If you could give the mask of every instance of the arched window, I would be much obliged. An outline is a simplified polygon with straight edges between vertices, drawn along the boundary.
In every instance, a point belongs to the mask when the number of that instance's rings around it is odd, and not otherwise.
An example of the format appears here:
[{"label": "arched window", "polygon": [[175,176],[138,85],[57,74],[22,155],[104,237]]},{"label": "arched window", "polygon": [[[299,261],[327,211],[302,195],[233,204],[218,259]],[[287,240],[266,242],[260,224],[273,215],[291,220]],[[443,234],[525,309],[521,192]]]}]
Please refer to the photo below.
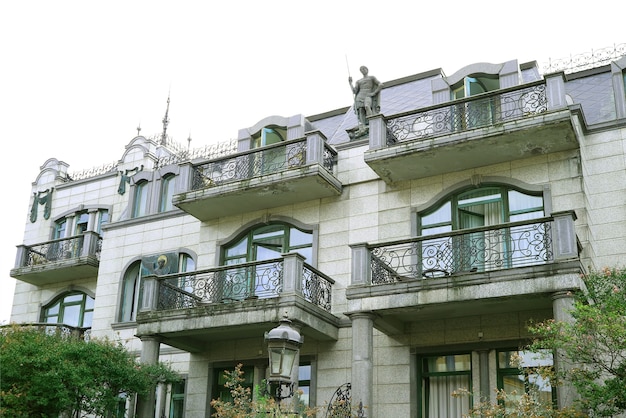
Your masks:
[{"label": "arched window", "polygon": [[277,259],[284,253],[299,252],[310,264],[312,259],[312,245],[313,235],[311,231],[306,231],[286,223],[269,223],[255,226],[231,242],[224,246],[222,253],[222,265],[238,265],[243,263],[258,262],[254,264],[239,268],[233,268],[225,271],[223,279],[223,298],[237,300],[252,298],[263,298],[276,297],[280,289],[281,266],[280,262],[272,262],[262,263],[262,261]]},{"label": "arched window", "polygon": [[503,223],[539,218],[544,216],[544,209],[543,196],[539,194],[534,194],[499,185],[495,185],[471,189],[457,193],[435,207],[424,212],[420,217],[421,235],[427,235],[461,229],[465,229],[483,226],[495,225]]},{"label": "arched window", "polygon": [[122,295],[119,321],[123,322],[135,321],[141,294],[141,274],[141,261],[135,261],[125,272],[122,284]]},{"label": "arched window", "polygon": [[[497,97],[490,97],[490,98],[468,101],[454,106],[452,116],[453,128],[456,130],[462,130],[476,128],[489,125],[496,120],[500,105]],[[500,89],[499,80],[498,75],[476,74],[469,76],[465,77],[456,84],[451,87],[451,99],[456,100]]]},{"label": "arched window", "polygon": [[[122,280],[121,299],[119,314],[119,322],[130,322],[135,321],[138,310],[140,306],[142,291],[142,275],[155,274],[154,272],[149,269],[142,268],[142,259],[132,263],[127,269]],[[168,274],[179,272],[195,271],[195,261],[188,253],[178,253],[178,263],[176,267],[168,272]],[[144,256],[144,261],[148,259],[158,259],[160,255]]]},{"label": "arched window", "polygon": [[[536,264],[547,261],[551,253],[548,235],[544,223],[536,223],[528,222],[524,224],[504,225],[508,223],[536,219],[545,216],[543,194],[523,191],[504,185],[486,185],[482,187],[463,190],[418,215],[418,235],[425,236],[437,235],[437,238],[421,240],[422,269],[425,273],[446,274],[462,272],[482,271]],[[446,234],[457,230],[471,230],[464,234]]]},{"label": "arched window", "polygon": [[304,256],[306,261],[311,263],[312,255],[312,231],[305,231],[286,223],[272,223],[268,225],[255,226],[233,242],[226,245],[223,250],[223,265],[227,265],[238,264],[246,262],[263,260],[280,257],[282,253],[297,252]]},{"label": "arched window", "polygon": [[175,189],[174,184],[175,176],[172,174],[168,174],[162,178],[161,183],[161,190],[159,206],[159,212],[165,212],[173,209],[173,197]]},{"label": "arched window", "polygon": [[133,218],[144,216],[148,214],[148,195],[149,187],[148,189],[149,182],[145,180],[139,182],[135,184],[134,196],[133,207]]},{"label": "arched window", "polygon": [[42,317],[43,322],[63,324],[78,328],[90,328],[92,323],[94,304],[94,298],[82,292],[69,292],[63,294],[43,308]]}]

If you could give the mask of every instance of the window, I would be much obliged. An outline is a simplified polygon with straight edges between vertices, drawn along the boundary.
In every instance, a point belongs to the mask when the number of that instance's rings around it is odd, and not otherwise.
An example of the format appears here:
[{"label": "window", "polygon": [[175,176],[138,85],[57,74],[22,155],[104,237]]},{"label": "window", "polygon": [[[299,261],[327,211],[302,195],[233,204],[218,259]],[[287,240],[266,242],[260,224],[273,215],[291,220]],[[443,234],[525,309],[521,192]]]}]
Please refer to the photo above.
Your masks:
[{"label": "window", "polygon": [[141,181],[136,184],[135,185],[133,207],[133,218],[144,216],[148,214],[148,201],[149,181]]},{"label": "window", "polygon": [[[278,171],[286,166],[286,158],[285,147],[281,146],[250,154],[251,161],[250,162],[251,171],[250,175],[253,176],[266,174]],[[258,148],[267,146],[285,141],[286,135],[286,128],[274,127],[263,127],[260,132],[252,136],[252,148]]]},{"label": "window", "polygon": [[165,212],[173,209],[173,197],[175,189],[175,176],[172,174],[168,174],[162,178],[161,183],[161,190],[159,208],[159,212]]},{"label": "window", "polygon": [[514,402],[516,395],[520,396],[525,393],[531,394],[537,400],[546,404],[552,403],[556,401],[556,390],[551,386],[549,380],[538,374],[537,367],[553,367],[553,358],[551,354],[547,352],[541,353],[533,353],[525,351],[511,350],[506,351],[498,351],[497,355],[498,369],[497,375],[498,383],[498,388],[503,389],[511,398]]},{"label": "window", "polygon": [[[312,258],[312,233],[284,223],[275,223],[256,227],[223,248],[223,265],[236,265],[249,262],[268,260],[280,258],[283,253],[298,252],[310,263]],[[258,263],[252,266],[230,269],[225,272],[224,283],[224,298],[238,300],[254,297],[271,297],[276,295],[276,289],[280,286],[278,266],[274,263]]]},{"label": "window", "polygon": [[75,227],[75,231],[74,235],[82,235],[86,230],[87,232],[89,218],[89,214],[85,211],[77,214],[76,217]]},{"label": "window", "polygon": [[471,392],[471,354],[465,354],[425,356],[419,359],[419,387],[421,403],[419,410],[419,418],[437,418],[441,417],[454,418],[461,418],[463,414],[468,413],[470,408],[470,398],[465,396],[457,397],[452,396],[453,392],[457,391],[461,388],[466,389]]},{"label": "window", "polygon": [[311,378],[312,368],[311,364],[300,363],[299,367],[298,376],[299,379],[298,384],[298,388],[302,393],[299,400],[300,404],[305,408],[310,406],[310,398]]},{"label": "window", "polygon": [[64,238],[67,225],[67,218],[63,218],[57,221],[56,221],[54,226],[52,239],[57,239]]},{"label": "window", "polygon": [[185,386],[185,380],[181,380],[180,382],[172,383],[169,388],[169,392],[170,399],[169,406],[169,418],[183,418],[184,414],[184,408]]},{"label": "window", "polygon": [[[224,402],[232,402],[233,400],[230,389],[226,387],[226,382],[227,382],[224,371],[232,372],[235,368],[234,366],[232,367],[228,367],[216,368],[215,371],[214,381],[212,395],[211,399],[220,399]],[[244,366],[240,370],[243,372],[241,386],[248,389],[253,393],[254,372],[254,366]]]},{"label": "window", "polygon": [[[468,101],[455,105],[453,109],[452,120],[454,130],[462,130],[480,127],[492,124],[497,116],[499,105],[498,97],[494,96],[490,96],[483,99]],[[475,74],[475,75],[465,77],[451,88],[451,99],[456,100],[500,89],[498,75]]]},{"label": "window", "polygon": [[109,221],[109,214],[108,210],[104,209],[102,209],[98,211],[98,218],[96,232],[101,235],[102,227],[102,226],[108,223]]},{"label": "window", "polygon": [[94,304],[94,299],[86,294],[81,292],[70,292],[62,295],[43,308],[42,321],[48,323],[54,323],[63,324],[78,328],[90,328],[92,323]]},{"label": "window", "polygon": [[141,282],[140,277],[141,265],[141,261],[136,261],[126,271],[122,284],[122,295],[120,315],[119,321],[123,322],[134,321],[136,318],[137,311],[139,304],[141,293]]},{"label": "window", "polygon": [[[164,254],[158,254],[144,257],[140,260],[134,262],[129,266],[124,275],[122,282],[120,311],[119,312],[119,322],[126,322],[135,321],[140,304],[142,291],[142,275],[155,274],[154,268],[146,268],[146,262],[154,266]],[[167,271],[167,274],[190,271],[195,270],[195,261],[189,254],[183,253],[165,253],[169,258],[173,258],[173,262],[174,268]]]},{"label": "window", "polygon": [[425,236],[465,229],[478,229],[467,234],[441,237],[422,241],[422,267],[424,271],[449,273],[463,271],[481,271],[535,264],[547,256],[548,244],[542,240],[545,235],[541,225],[535,224],[499,228],[495,227],[505,223],[536,219],[544,216],[544,205],[542,195],[529,193],[499,185],[493,185],[461,191],[437,206],[421,214],[419,218],[420,229],[419,234]]}]

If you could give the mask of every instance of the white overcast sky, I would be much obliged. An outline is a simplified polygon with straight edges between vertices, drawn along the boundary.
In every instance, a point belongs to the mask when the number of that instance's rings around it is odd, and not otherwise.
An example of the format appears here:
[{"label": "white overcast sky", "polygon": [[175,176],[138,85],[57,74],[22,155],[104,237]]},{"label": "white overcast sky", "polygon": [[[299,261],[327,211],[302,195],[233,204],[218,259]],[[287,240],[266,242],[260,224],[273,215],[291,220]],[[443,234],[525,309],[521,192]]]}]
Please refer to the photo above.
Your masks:
[{"label": "white overcast sky", "polygon": [[169,1],[111,0],[107,1],[24,0],[0,2],[0,134],[5,147],[4,200],[0,210],[5,225],[0,262],[0,323],[8,322],[15,280],[9,277],[28,217],[32,184],[46,159],[53,157],[70,164],[70,173],[119,160],[140,123],[144,136],[160,133],[168,93],[171,97],[169,134],[184,144],[190,135],[192,148],[237,137],[238,129],[250,126],[268,115],[311,115],[351,105],[352,95],[347,82],[348,70],[356,80],[363,64],[382,82],[439,68],[449,75],[468,64],[479,62],[498,63],[513,59],[541,63],[625,43],[623,12],[613,0],[598,0],[585,6],[569,1],[414,1],[402,0],[230,1],[189,0]]}]

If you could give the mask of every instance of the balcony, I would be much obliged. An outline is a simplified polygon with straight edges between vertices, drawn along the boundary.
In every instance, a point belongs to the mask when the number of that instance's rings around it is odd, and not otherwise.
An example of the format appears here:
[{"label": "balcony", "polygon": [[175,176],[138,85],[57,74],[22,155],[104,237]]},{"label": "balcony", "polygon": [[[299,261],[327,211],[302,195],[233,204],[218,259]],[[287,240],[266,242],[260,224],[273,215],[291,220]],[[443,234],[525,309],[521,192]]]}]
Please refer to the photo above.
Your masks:
[{"label": "balcony", "polygon": [[17,252],[15,268],[11,270],[10,277],[35,285],[40,286],[56,282],[93,277],[97,277],[99,264],[102,241],[101,237],[95,232],[86,232],[81,235],[61,239],[57,239],[30,246],[20,245]]},{"label": "balcony", "polygon": [[158,335],[162,342],[191,352],[201,350],[208,342],[243,338],[254,335],[263,336],[285,313],[293,322],[303,325],[302,333],[315,340],[336,340],[338,335],[338,318],[331,314],[331,304],[333,279],[304,262],[303,257],[296,253],[289,253],[279,258],[163,276],[149,276],[144,281],[142,307],[137,318],[139,335]]},{"label": "balcony", "polygon": [[426,177],[439,174],[463,170],[556,152],[577,149],[579,145],[571,111],[567,109],[562,76],[553,76],[546,80],[483,94],[439,105],[390,116],[378,115],[370,119],[370,145],[365,154],[365,161],[382,179],[389,183]]},{"label": "balcony", "polygon": [[191,190],[174,196],[174,205],[202,221],[213,219],[223,216],[264,209],[340,195],[343,187],[334,174],[336,167],[337,155],[335,150],[326,143],[321,133],[312,131],[302,139],[292,140],[242,152],[222,158],[193,166]]},{"label": "balcony", "polygon": [[501,312],[531,309],[551,309],[553,293],[561,291],[570,291],[580,287],[579,276],[580,271],[579,250],[574,228],[574,212],[564,212],[548,217],[487,227],[468,229],[378,244],[362,244],[353,246],[352,284],[347,291],[349,312],[376,312],[380,329],[387,332],[400,332],[405,323],[421,319],[483,314],[496,314]]},{"label": "balcony", "polygon": [[18,327],[21,328],[32,328],[47,334],[54,334],[59,335],[65,338],[73,338],[85,341],[89,341],[91,338],[91,327],[79,327],[68,325],[61,323],[49,323],[41,322],[43,323],[36,322],[38,323],[16,323],[0,326],[0,328]]}]

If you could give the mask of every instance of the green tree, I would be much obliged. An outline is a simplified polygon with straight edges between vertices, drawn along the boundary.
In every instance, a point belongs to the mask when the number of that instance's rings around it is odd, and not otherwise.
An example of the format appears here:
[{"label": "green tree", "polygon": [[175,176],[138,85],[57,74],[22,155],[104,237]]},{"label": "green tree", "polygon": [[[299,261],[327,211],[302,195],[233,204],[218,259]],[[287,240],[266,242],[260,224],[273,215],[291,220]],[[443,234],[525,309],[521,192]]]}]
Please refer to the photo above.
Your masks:
[{"label": "green tree", "polygon": [[570,384],[578,391],[580,408],[593,417],[609,417],[626,411],[626,270],[604,268],[602,271],[595,271],[583,277],[587,291],[576,295],[572,313],[574,322],[562,322],[551,320],[531,325],[530,330],[536,337],[531,349],[552,349],[559,360],[565,363],[569,362],[572,367],[558,369],[555,381],[557,385]]},{"label": "green tree", "polygon": [[166,364],[146,365],[138,363],[133,355],[126,351],[121,344],[105,340],[90,339],[89,343],[75,337],[64,336],[57,332],[51,332],[33,327],[13,325],[0,329],[0,416],[20,418],[25,417],[57,417],[62,413],[77,417],[86,414],[102,417],[115,410],[122,394],[131,395],[149,393],[159,381],[170,382],[180,379]]}]

